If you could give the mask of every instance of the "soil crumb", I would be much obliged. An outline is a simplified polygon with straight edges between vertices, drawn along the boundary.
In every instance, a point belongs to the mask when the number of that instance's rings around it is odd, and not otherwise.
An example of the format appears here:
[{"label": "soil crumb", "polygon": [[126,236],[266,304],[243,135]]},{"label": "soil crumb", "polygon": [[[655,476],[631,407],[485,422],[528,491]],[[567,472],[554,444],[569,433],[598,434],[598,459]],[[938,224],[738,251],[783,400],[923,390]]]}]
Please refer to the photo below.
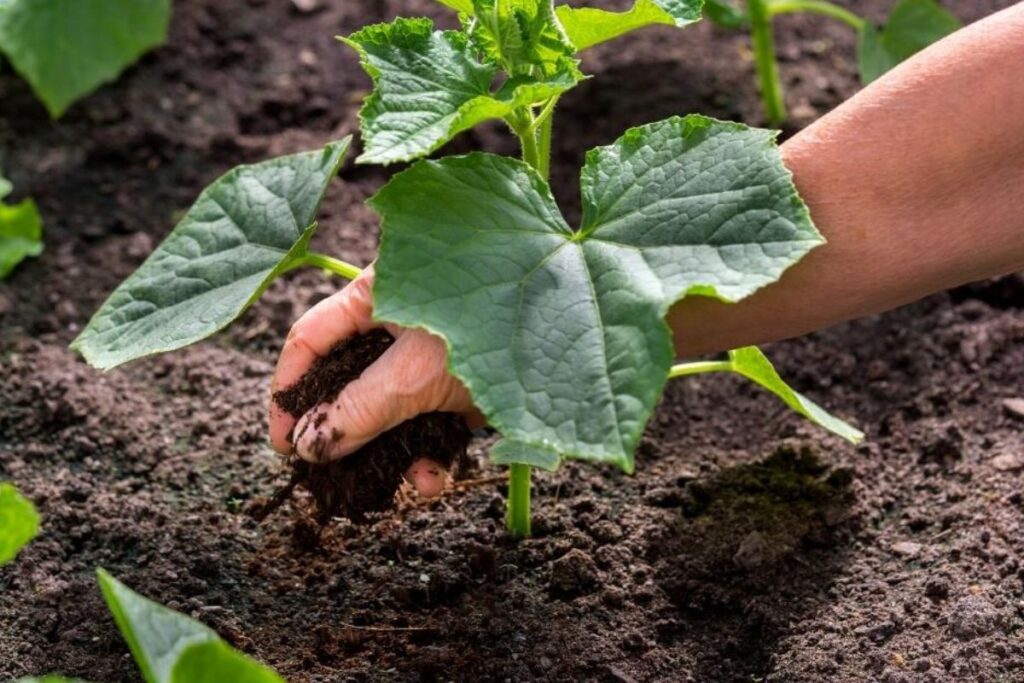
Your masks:
[{"label": "soil crumb", "polygon": [[[364,522],[368,513],[384,511],[391,508],[405,471],[420,457],[428,457],[447,468],[464,459],[471,434],[460,417],[452,413],[435,412],[418,416],[381,435],[351,455],[331,462],[311,463],[293,455],[287,457],[293,473],[290,481],[255,516],[263,519],[286,501],[296,486],[305,487],[316,501],[318,523],[325,524],[334,516],[344,516],[355,522]],[[295,385],[272,395],[275,403],[297,419],[322,403],[334,401],[348,383],[359,377],[363,370],[379,358],[394,341],[387,331],[379,329],[342,341],[316,362]],[[333,430],[325,439],[336,441],[344,435]],[[321,444],[325,450],[329,443]]]}]

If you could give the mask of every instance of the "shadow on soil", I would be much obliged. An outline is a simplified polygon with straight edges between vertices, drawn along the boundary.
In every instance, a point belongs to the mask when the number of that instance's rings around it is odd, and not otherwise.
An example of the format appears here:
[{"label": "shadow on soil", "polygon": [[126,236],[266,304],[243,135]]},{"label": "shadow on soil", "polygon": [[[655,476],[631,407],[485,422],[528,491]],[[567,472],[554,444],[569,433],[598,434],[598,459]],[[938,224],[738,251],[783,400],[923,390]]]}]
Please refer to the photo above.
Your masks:
[{"label": "shadow on soil", "polygon": [[828,470],[809,449],[782,448],[763,461],[722,470],[711,477],[690,482],[683,493],[679,515],[648,548],[648,557],[656,571],[656,579],[678,610],[679,628],[667,640],[684,639],[700,644],[695,650],[704,653],[690,677],[697,681],[758,680],[769,670],[775,644],[788,625],[801,620],[825,601],[832,581],[841,573],[848,556],[851,526],[851,473],[847,470]]}]

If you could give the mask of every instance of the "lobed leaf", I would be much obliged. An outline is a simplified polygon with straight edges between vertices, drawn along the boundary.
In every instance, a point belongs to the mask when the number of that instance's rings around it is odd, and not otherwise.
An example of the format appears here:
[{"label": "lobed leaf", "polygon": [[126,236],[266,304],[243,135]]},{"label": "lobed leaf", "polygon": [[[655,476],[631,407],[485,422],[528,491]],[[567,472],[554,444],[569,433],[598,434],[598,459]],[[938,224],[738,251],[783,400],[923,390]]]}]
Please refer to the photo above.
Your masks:
[{"label": "lobed leaf", "polygon": [[[35,204],[30,198],[14,205],[8,205],[0,202],[0,279],[5,278],[24,258],[38,256],[43,251],[42,234],[42,219]],[[12,191],[11,183],[0,175],[0,201]]]},{"label": "lobed leaf", "polygon": [[11,483],[0,483],[0,565],[6,564],[15,558],[19,551],[37,535],[39,526],[39,516],[33,504],[18,491]]},{"label": "lobed leaf", "polygon": [[664,385],[673,357],[670,334],[663,317],[673,302],[692,293],[736,302],[778,278],[784,270],[823,241],[797,194],[770,132],[690,115],[631,129],[616,144],[590,151],[582,174],[583,220],[579,232],[569,229],[543,179],[522,162],[483,153],[418,163],[392,179],[369,203],[381,214],[383,237],[376,273],[375,308],[379,320],[428,329],[447,340],[451,371],[464,382],[491,424],[519,449],[530,448],[593,461],[612,462],[631,472],[635,447]]},{"label": "lobed leaf", "polygon": [[302,259],[316,226],[315,216],[331,179],[336,175],[349,147],[350,137],[319,150],[296,154],[233,169],[205,189],[181,221],[151,256],[115,290],[72,344],[95,368],[107,369],[143,356],[181,348],[211,335],[227,326],[255,301],[272,280]]},{"label": "lobed leaf", "polygon": [[171,12],[171,0],[8,0],[0,5],[0,51],[5,53],[14,67],[28,82],[54,118],[59,117],[71,103],[108,81],[112,80],[144,53],[165,41]]},{"label": "lobed leaf", "polygon": [[518,108],[546,100],[573,87],[578,79],[568,65],[547,79],[539,80],[522,76],[511,79],[495,93],[490,89],[499,69],[496,64],[479,62],[465,35],[454,31],[434,31],[430,19],[399,19],[392,23],[371,26],[341,40],[359,52],[364,68],[374,81],[374,89],[359,114],[365,149],[357,162],[385,164],[411,160],[429,154],[459,133],[485,120],[506,117]]},{"label": "lobed leaf", "polygon": [[509,439],[502,439],[492,447],[489,454],[493,463],[501,465],[524,464],[549,471],[556,471],[561,462],[561,458],[558,452],[554,450]]},{"label": "lobed leaf", "polygon": [[729,352],[729,359],[733,370],[778,396],[790,408],[810,421],[839,436],[853,443],[859,443],[864,437],[863,433],[844,421],[832,415],[811,400],[789,387],[779,375],[767,357],[756,347],[746,347]]},{"label": "lobed leaf", "polygon": [[862,82],[866,85],[914,54],[960,28],[963,23],[933,0],[900,0],[893,9],[884,27],[880,30],[867,20],[861,28],[858,41],[858,65]]},{"label": "lobed leaf", "polygon": [[557,8],[557,15],[570,41],[581,51],[634,30],[656,24],[684,27],[700,20],[704,0],[635,0],[634,5],[628,11],[616,12],[593,8],[578,8],[562,5]]}]

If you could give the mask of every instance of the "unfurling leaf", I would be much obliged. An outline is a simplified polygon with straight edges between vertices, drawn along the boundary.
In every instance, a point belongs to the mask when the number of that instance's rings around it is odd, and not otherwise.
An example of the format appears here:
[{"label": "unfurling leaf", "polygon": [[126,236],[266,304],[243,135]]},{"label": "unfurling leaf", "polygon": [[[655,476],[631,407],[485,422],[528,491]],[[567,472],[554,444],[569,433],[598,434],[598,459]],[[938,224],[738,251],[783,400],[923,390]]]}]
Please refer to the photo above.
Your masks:
[{"label": "unfurling leaf", "polygon": [[223,642],[213,630],[199,622],[148,599],[131,590],[104,570],[98,569],[97,576],[104,598],[144,678],[147,683],[200,683],[226,681],[234,683],[284,683],[282,679],[262,665],[237,652]]},{"label": "unfurling leaf", "polygon": [[465,34],[454,31],[434,31],[432,21],[425,19],[398,19],[392,23],[370,26],[342,40],[358,51],[365,69],[374,80],[374,88],[360,114],[365,149],[358,162],[384,164],[411,160],[430,153],[458,134],[485,120],[506,117],[517,108],[544,101],[573,87],[578,79],[574,65],[543,80],[521,77],[511,79],[495,93],[491,89],[498,71],[498,64],[479,61]]},{"label": "unfurling leaf", "polygon": [[30,198],[14,205],[8,205],[1,202],[11,191],[13,186],[0,175],[0,279],[5,278],[24,258],[38,256],[42,251],[42,221],[36,205]]},{"label": "unfurling leaf", "polygon": [[96,368],[107,369],[136,358],[181,348],[211,335],[225,327],[254,302],[273,279],[302,259],[315,228],[315,216],[328,186],[346,155],[350,137],[319,150],[296,154],[233,169],[205,189],[182,220],[153,254],[113,292],[72,345]]},{"label": "unfurling leaf", "polygon": [[511,76],[520,76],[530,74],[548,78],[571,73],[579,80],[582,76],[578,71],[575,59],[577,49],[568,38],[557,18],[552,0],[473,0],[474,18],[469,34],[474,45],[483,52],[490,61],[499,65]]},{"label": "unfurling leaf", "polygon": [[690,115],[631,129],[616,144],[590,151],[582,174],[583,220],[579,232],[569,229],[542,177],[521,162],[483,153],[418,163],[394,178],[370,203],[381,214],[383,235],[375,286],[375,314],[380,320],[427,329],[447,339],[451,371],[464,382],[491,424],[521,451],[527,446],[575,458],[615,463],[632,472],[634,449],[664,385],[673,358],[670,331],[662,318],[674,302],[690,293],[736,302],[769,283],[823,240],[814,227],[781,160],[772,132]]},{"label": "unfurling leaf", "polygon": [[839,436],[853,443],[858,443],[863,440],[864,434],[844,421],[832,415],[806,397],[790,388],[779,375],[767,357],[756,347],[746,347],[729,352],[731,369],[778,396],[787,406],[810,421]]},{"label": "unfurling leaf", "polygon": [[13,560],[21,549],[38,534],[39,516],[33,504],[18,491],[14,486],[8,483],[0,483],[0,566]]},{"label": "unfurling leaf", "polygon": [[858,43],[858,64],[862,82],[868,84],[914,54],[960,28],[963,24],[934,0],[901,0],[893,9],[884,27],[880,30],[868,21],[861,28]]},{"label": "unfurling leaf", "polygon": [[579,51],[613,39],[628,32],[648,26],[659,24],[680,27],[684,27],[700,20],[703,0],[635,0],[633,7],[625,12],[615,12],[593,8],[575,8],[564,5],[557,7],[557,15],[571,42]]},{"label": "unfurling leaf", "polygon": [[27,80],[53,117],[59,117],[71,103],[108,81],[112,80],[144,53],[165,41],[171,12],[171,0],[8,0],[0,3],[0,51],[6,54],[14,68]]}]

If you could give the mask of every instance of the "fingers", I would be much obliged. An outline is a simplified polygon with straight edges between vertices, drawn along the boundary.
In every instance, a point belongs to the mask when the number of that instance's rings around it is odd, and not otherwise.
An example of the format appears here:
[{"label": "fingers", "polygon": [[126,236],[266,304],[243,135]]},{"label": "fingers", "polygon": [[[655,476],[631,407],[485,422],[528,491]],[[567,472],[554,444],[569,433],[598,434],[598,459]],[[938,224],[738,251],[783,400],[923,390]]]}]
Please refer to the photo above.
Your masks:
[{"label": "fingers", "polygon": [[[337,343],[354,334],[367,332],[375,326],[372,320],[372,294],[373,272],[372,267],[367,267],[360,276],[340,291],[315,305],[294,324],[284,344],[271,385],[271,393],[290,386],[303,376],[317,358],[329,352]],[[270,441],[274,449],[283,454],[291,453],[292,447],[289,438],[296,420],[271,400],[269,410]]]},{"label": "fingers", "polygon": [[441,340],[421,330],[411,330],[403,332],[393,345],[357,379],[349,383],[334,402],[320,405],[301,418],[295,428],[295,449],[300,456],[312,462],[320,462],[348,455],[378,435],[419,414],[433,411],[468,412],[473,409],[468,393],[462,385],[447,373],[445,347]]},{"label": "fingers", "polygon": [[433,498],[439,496],[443,490],[446,478],[446,471],[441,465],[428,458],[420,458],[404,474],[406,481],[413,485],[419,495],[428,498]]}]

